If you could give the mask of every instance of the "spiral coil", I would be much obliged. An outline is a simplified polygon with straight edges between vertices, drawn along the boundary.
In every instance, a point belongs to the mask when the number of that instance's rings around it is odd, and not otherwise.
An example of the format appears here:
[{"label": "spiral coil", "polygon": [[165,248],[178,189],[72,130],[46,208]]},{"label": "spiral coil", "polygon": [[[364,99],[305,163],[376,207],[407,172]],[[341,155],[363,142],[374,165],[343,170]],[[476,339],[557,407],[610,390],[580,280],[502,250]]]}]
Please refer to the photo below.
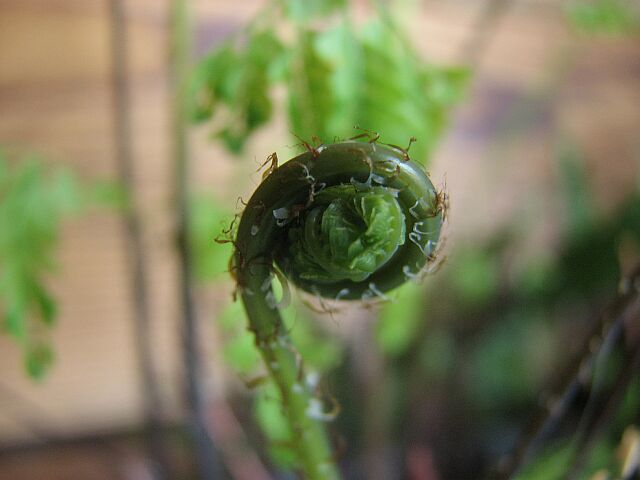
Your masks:
[{"label": "spiral coil", "polygon": [[[332,299],[365,299],[388,291],[407,281],[419,278],[428,262],[434,259],[444,215],[441,198],[425,172],[400,149],[376,143],[346,142],[316,148],[299,155],[273,171],[260,185],[248,203],[237,230],[235,266],[275,263],[288,279],[304,290]],[[245,276],[238,279],[241,288],[253,283]]]}]

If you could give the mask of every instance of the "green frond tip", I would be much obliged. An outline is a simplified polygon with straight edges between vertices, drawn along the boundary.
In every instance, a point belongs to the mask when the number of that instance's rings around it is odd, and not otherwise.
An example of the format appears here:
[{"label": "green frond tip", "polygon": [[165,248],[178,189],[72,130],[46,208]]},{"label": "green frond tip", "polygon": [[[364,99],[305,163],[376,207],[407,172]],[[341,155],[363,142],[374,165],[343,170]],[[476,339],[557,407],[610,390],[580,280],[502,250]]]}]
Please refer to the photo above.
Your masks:
[{"label": "green frond tip", "polygon": [[313,148],[287,162],[268,176],[254,193],[242,215],[237,234],[235,260],[239,288],[254,292],[262,289],[253,272],[260,266],[274,265],[296,286],[311,293],[334,299],[362,299],[380,296],[408,281],[417,281],[427,272],[435,259],[446,203],[444,196],[438,193],[422,167],[409,159],[408,153],[397,147],[377,143],[347,141]]},{"label": "green frond tip", "polygon": [[314,205],[301,220],[300,226],[289,228],[287,247],[292,258],[292,265],[303,279],[332,284],[336,279],[343,280],[347,279],[356,282],[363,281],[390,259],[398,248],[405,240],[405,219],[401,208],[393,195],[381,187],[374,187],[366,191],[358,192],[354,185],[339,185],[327,188],[315,197]]}]

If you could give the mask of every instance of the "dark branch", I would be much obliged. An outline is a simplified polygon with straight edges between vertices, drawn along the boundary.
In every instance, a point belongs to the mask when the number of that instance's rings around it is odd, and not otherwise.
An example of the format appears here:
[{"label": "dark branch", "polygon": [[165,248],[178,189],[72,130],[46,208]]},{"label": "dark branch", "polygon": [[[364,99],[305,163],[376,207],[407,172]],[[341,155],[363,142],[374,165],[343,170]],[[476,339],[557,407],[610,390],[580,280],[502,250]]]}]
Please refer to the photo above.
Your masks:
[{"label": "dark branch", "polygon": [[187,11],[187,2],[183,0],[174,0],[172,4],[171,21],[172,34],[170,59],[172,87],[172,102],[173,156],[175,172],[174,197],[177,229],[177,241],[179,268],[180,294],[183,322],[183,355],[186,380],[186,394],[188,409],[189,424],[196,449],[196,455],[199,471],[199,479],[210,480],[220,478],[222,469],[219,463],[208,424],[203,393],[201,386],[202,368],[198,346],[199,328],[195,307],[192,273],[192,254],[189,241],[189,154],[186,123],[187,114],[186,87],[190,65],[189,38]]},{"label": "dark branch", "polygon": [[[536,419],[521,440],[512,454],[503,460],[496,477],[500,479],[512,478],[526,465],[530,463],[547,443],[551,439],[556,435],[580,398],[588,398],[587,405],[583,407],[578,429],[573,442],[574,454],[569,473],[578,472],[595,439],[608,423],[608,419],[614,414],[626,388],[632,379],[640,361],[640,337],[638,333],[638,324],[640,320],[640,265],[628,277],[622,280],[619,294],[596,320],[579,353],[571,363],[558,394],[554,400],[541,407]],[[607,386],[601,388],[595,383],[597,369],[600,361],[613,354],[620,354],[623,358],[623,366]]]},{"label": "dark branch", "polygon": [[151,321],[147,281],[147,266],[143,252],[140,216],[134,197],[135,183],[133,167],[132,127],[130,105],[129,64],[127,52],[127,36],[123,0],[109,0],[112,65],[113,106],[113,116],[115,132],[116,156],[118,175],[128,201],[123,213],[126,247],[127,263],[130,267],[130,283],[134,308],[134,333],[141,385],[144,401],[144,410],[146,429],[146,436],[149,453],[155,464],[154,477],[158,479],[170,476],[170,465],[161,431],[163,419],[161,398],[154,370],[151,343]]}]

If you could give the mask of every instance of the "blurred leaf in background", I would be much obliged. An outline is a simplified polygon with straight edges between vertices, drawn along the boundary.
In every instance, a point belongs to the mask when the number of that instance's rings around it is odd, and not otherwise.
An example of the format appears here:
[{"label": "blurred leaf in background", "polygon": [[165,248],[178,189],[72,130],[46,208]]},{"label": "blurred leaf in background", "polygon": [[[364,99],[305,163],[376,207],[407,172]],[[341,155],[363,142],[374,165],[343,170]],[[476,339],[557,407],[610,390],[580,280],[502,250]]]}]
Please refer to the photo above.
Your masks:
[{"label": "blurred leaf in background", "polygon": [[[306,2],[290,0],[279,3],[281,17],[268,26],[252,26],[226,42],[202,60],[196,69],[191,86],[193,119],[199,121],[210,120],[216,137],[221,139],[231,152],[239,154],[252,132],[272,118],[274,106],[272,87],[281,85],[286,88],[289,129],[293,134],[308,141],[315,138],[324,143],[354,136],[354,127],[381,133],[384,142],[405,146],[412,136],[420,140],[412,149],[412,158],[424,163],[441,135],[451,108],[463,95],[468,75],[465,69],[436,67],[421,60],[408,40],[392,21],[388,12],[383,11],[359,28],[350,21],[347,2],[332,0]],[[320,30],[311,27],[311,19],[340,11],[340,19]],[[281,38],[279,25],[288,25],[294,29],[293,38]]]},{"label": "blurred leaf in background", "polygon": [[240,153],[247,139],[254,130],[271,119],[273,108],[269,90],[273,83],[272,72],[277,65],[277,60],[282,58],[283,47],[272,29],[249,31],[244,45],[236,45],[232,42],[227,42],[224,46],[208,55],[197,67],[192,78],[192,115],[194,120],[203,121],[215,115],[222,117],[214,130],[214,137],[220,139],[231,152]]},{"label": "blurred leaf in background", "polygon": [[34,377],[42,377],[53,360],[53,354],[46,341],[46,330],[53,325],[57,314],[57,305],[47,286],[48,276],[55,268],[55,253],[62,221],[67,216],[78,211],[81,201],[81,194],[74,176],[64,168],[50,171],[40,162],[33,158],[10,163],[0,151],[0,312],[3,328],[23,349],[27,371]]},{"label": "blurred leaf in background", "polygon": [[304,139],[310,139],[316,137],[321,139],[330,138],[331,133],[328,124],[335,102],[330,82],[332,71],[330,65],[325,59],[320,57],[316,46],[318,34],[312,31],[304,31],[300,34],[298,43],[291,51],[287,75],[288,111],[290,127],[294,133]]},{"label": "blurred leaf in background", "polygon": [[302,22],[312,20],[315,18],[325,16],[343,8],[347,7],[347,0],[279,0],[288,18],[295,22]]},{"label": "blurred leaf in background", "polygon": [[468,73],[462,68],[441,68],[421,61],[407,39],[385,19],[376,19],[365,25],[360,34],[360,52],[362,60],[357,100],[353,122],[360,127],[381,133],[385,142],[402,146],[407,145],[408,139],[414,137],[418,140],[411,150],[411,157],[423,164],[443,132],[450,109],[462,97]]},{"label": "blurred leaf in background", "polygon": [[640,9],[637,2],[633,0],[592,0],[588,1],[583,0],[571,3],[566,12],[571,24],[580,31],[590,34],[622,35],[640,32]]}]

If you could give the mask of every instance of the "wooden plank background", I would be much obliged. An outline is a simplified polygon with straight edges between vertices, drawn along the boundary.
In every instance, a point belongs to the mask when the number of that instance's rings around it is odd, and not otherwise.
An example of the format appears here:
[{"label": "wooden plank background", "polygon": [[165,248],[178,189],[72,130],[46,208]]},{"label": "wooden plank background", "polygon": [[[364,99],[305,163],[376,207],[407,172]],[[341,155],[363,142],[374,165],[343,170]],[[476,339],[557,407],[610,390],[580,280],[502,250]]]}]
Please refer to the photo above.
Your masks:
[{"label": "wooden plank background", "polygon": [[[527,213],[538,216],[553,203],[554,153],[559,132],[570,136],[585,149],[592,186],[603,208],[612,208],[635,183],[640,147],[640,47],[636,39],[570,40],[565,24],[550,1],[518,2],[496,26],[465,103],[456,111],[452,129],[440,149],[432,169],[436,179],[446,173],[453,202],[452,237],[462,239],[489,231],[528,204]],[[64,225],[58,272],[50,282],[60,302],[60,318],[52,336],[57,354],[55,367],[47,378],[36,384],[25,377],[18,348],[4,336],[0,336],[0,445],[34,441],[41,435],[66,436],[140,424],[140,396],[133,347],[131,309],[121,221],[113,212],[94,211]],[[38,151],[50,162],[72,166],[85,180],[115,178],[107,3],[99,0],[1,0],[0,5],[0,144],[13,154]],[[153,0],[130,0],[127,7],[132,76],[137,198],[143,211],[145,252],[150,262],[154,353],[169,417],[180,417],[180,363],[175,258],[172,247],[173,221],[169,213],[171,179],[166,42],[168,24],[166,3]],[[245,161],[240,164],[208,141],[206,128],[193,129],[194,189],[211,192],[232,203],[239,187],[245,195],[255,186],[255,162],[277,148],[287,150],[287,129],[282,121],[259,132],[250,144]],[[444,64],[458,61],[484,2],[457,0],[449,2],[421,1],[420,15],[411,17],[409,26],[424,57]],[[251,18],[264,2],[256,0],[238,2],[201,0],[193,3],[196,19],[196,49],[201,53]],[[204,346],[215,394],[223,394],[223,376],[215,352],[216,339],[212,311],[203,312]],[[505,139],[500,129],[509,123],[509,112],[518,104],[539,106],[537,127]],[[534,94],[553,84],[565,51],[573,52],[575,58],[551,102],[536,102]],[[547,218],[548,224],[535,248],[545,248],[553,243],[556,221]],[[226,300],[226,293],[208,293],[210,307]]]}]

